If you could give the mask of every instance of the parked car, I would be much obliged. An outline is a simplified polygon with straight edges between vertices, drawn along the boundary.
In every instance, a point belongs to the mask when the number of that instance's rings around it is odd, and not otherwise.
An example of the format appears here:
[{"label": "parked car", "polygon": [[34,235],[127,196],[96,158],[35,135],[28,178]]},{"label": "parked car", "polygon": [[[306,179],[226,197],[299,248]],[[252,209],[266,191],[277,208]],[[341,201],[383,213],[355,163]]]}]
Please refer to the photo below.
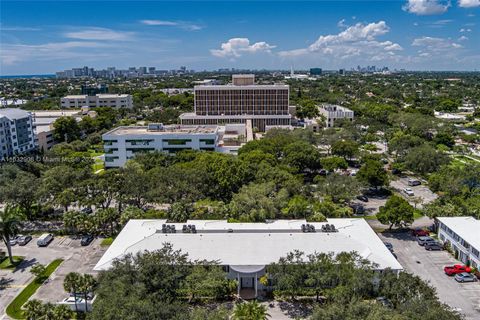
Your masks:
[{"label": "parked car", "polygon": [[360,195],[356,197],[357,199],[364,202],[368,202],[369,201],[367,196],[363,195]]},{"label": "parked car", "polygon": [[394,307],[392,302],[388,299],[385,297],[377,297],[376,299],[377,303],[379,303],[383,305],[383,306],[388,308],[392,308]]},{"label": "parked car", "polygon": [[363,205],[359,203],[352,203],[349,205],[352,209],[354,214],[363,214],[365,213],[365,209]]},{"label": "parked car", "polygon": [[18,240],[19,236],[13,236],[9,241],[10,246],[13,246],[17,244],[18,242]]},{"label": "parked car", "polygon": [[81,241],[81,245],[84,246],[88,246],[94,239],[95,238],[91,235],[86,235],[82,237]]},{"label": "parked car", "polygon": [[19,246],[24,246],[29,243],[32,239],[32,236],[28,235],[23,235],[18,238],[17,242]]},{"label": "parked car", "polygon": [[415,179],[409,179],[408,181],[408,185],[411,186],[416,186],[421,185],[421,182],[419,180]]},{"label": "parked car", "polygon": [[431,251],[439,251],[443,250],[443,245],[436,241],[432,242],[427,242],[424,246],[426,250]]},{"label": "parked car", "polygon": [[398,168],[393,168],[392,170],[392,174],[397,175],[401,174],[401,170],[397,169]]},{"label": "parked car", "polygon": [[417,238],[417,243],[422,246],[426,245],[427,243],[431,243],[436,242],[435,239],[432,238],[428,236],[421,236]]},{"label": "parked car", "polygon": [[40,247],[44,247],[48,246],[48,245],[53,239],[54,238],[52,234],[46,233],[44,235],[43,233],[37,241],[37,245]]},{"label": "parked car", "polygon": [[460,283],[467,282],[476,282],[477,280],[477,278],[473,275],[470,273],[464,272],[455,275],[455,280],[458,282],[462,282]]},{"label": "parked car", "polygon": [[414,196],[414,193],[412,189],[410,188],[407,188],[403,189],[404,193],[409,196]]},{"label": "parked car", "polygon": [[428,230],[423,230],[425,229],[416,228],[418,229],[412,229],[411,232],[412,235],[417,237],[422,236],[429,236],[429,234],[430,234]]},{"label": "parked car", "polygon": [[392,252],[393,252],[393,245],[391,243],[387,242],[383,242],[386,247]]},{"label": "parked car", "polygon": [[455,264],[457,265],[449,266],[445,266],[444,269],[445,274],[449,275],[450,276],[457,274],[464,273],[464,272],[469,273],[471,272],[471,268],[467,266],[459,264]]},{"label": "parked car", "polygon": [[92,211],[91,207],[87,207],[82,209],[81,210],[82,213],[89,214],[93,213],[93,209]]}]

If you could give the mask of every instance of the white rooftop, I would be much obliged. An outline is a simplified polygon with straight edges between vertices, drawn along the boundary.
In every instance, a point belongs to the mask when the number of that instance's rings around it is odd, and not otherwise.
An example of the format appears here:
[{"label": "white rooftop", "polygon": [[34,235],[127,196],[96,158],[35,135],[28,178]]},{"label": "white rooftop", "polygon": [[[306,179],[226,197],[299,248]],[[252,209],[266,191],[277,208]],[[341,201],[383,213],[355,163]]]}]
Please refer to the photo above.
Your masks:
[{"label": "white rooftop", "polygon": [[477,250],[480,250],[480,220],[475,219],[474,217],[467,216],[465,217],[438,217],[437,219],[440,221],[462,238]]},{"label": "white rooftop", "polygon": [[[188,254],[191,260],[214,260],[223,265],[238,266],[264,266],[277,261],[291,251],[299,250],[307,254],[318,252],[335,253],[355,251],[363,257],[377,264],[380,269],[389,268],[400,271],[402,267],[366,222],[362,219],[330,219],[324,223],[309,223],[315,226],[317,232],[305,233],[301,231],[302,224],[306,224],[306,220],[280,220],[264,223],[229,223],[225,220],[191,220],[184,224],[195,225],[197,233],[182,233],[183,223],[167,224],[176,226],[177,233],[162,233],[161,229],[166,220],[130,220],[97,264],[93,270],[101,270],[108,269],[114,260],[130,253],[134,254],[145,251],[153,251],[161,248],[164,243],[171,243],[174,249],[179,249]],[[325,223],[334,224],[338,232],[318,232]]]},{"label": "white rooftop", "polygon": [[8,119],[13,120],[25,118],[30,116],[30,113],[24,110],[17,108],[0,108],[0,117],[4,116],[5,117],[10,118]]}]

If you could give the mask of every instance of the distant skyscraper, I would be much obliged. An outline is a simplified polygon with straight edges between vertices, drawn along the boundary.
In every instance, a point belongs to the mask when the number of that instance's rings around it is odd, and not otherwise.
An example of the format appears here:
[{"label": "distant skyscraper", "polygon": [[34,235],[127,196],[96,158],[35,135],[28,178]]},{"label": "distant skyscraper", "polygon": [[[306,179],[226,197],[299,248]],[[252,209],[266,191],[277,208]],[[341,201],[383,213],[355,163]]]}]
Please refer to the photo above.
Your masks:
[{"label": "distant skyscraper", "polygon": [[322,69],[320,68],[311,68],[310,71],[310,75],[312,75],[317,76],[322,75]]}]

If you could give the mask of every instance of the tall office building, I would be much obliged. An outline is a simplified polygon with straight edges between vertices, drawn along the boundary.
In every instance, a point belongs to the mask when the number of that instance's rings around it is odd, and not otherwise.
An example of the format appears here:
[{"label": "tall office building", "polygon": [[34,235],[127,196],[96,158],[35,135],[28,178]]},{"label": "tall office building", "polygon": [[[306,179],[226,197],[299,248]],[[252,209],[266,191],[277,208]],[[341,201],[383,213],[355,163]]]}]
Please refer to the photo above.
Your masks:
[{"label": "tall office building", "polygon": [[33,128],[32,116],[30,113],[20,109],[14,108],[8,108],[4,109],[0,109],[0,160],[6,157],[33,151],[36,147],[36,137]]},{"label": "tall office building", "polygon": [[260,131],[265,131],[265,126],[288,126],[291,122],[291,116],[289,112],[289,86],[276,84],[274,85],[256,85],[254,80],[254,75],[232,75],[232,84],[226,85],[200,85],[194,87],[195,98],[194,101],[194,113],[185,113],[180,116],[181,123],[185,125],[199,125],[229,123],[245,123],[251,119],[253,127]]}]

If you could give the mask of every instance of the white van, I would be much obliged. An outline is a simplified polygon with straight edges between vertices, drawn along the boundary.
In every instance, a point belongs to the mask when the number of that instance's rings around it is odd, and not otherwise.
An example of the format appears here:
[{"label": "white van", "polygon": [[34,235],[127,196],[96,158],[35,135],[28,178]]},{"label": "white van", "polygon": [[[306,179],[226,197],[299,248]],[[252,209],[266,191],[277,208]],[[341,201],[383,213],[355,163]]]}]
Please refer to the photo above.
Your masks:
[{"label": "white van", "polygon": [[37,245],[40,247],[43,247],[48,246],[48,245],[53,239],[54,238],[52,234],[44,233],[46,234],[42,234],[37,241]]},{"label": "white van", "polygon": [[411,186],[416,186],[421,185],[421,182],[419,180],[413,179],[409,179],[408,181],[408,185]]}]

